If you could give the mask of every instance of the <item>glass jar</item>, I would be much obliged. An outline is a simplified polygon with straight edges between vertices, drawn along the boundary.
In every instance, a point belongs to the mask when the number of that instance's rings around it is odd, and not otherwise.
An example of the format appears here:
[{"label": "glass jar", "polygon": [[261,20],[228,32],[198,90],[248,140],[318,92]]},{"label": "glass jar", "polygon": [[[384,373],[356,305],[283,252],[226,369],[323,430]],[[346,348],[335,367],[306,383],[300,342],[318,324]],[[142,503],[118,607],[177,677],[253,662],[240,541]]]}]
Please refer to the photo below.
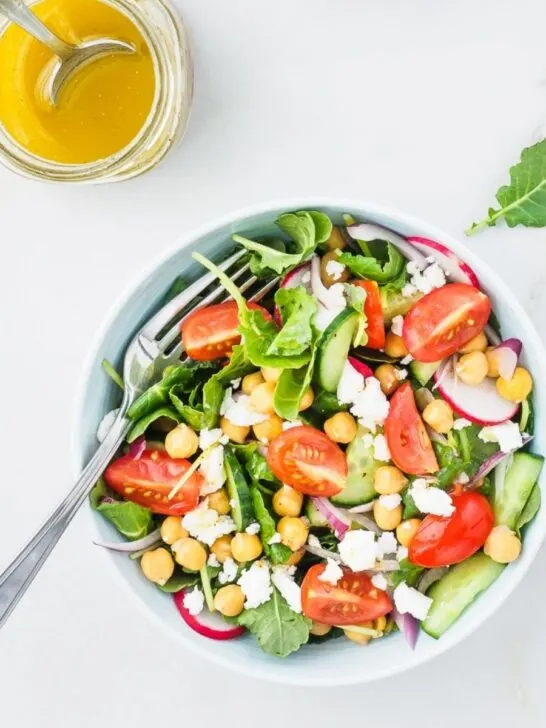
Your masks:
[{"label": "glass jar", "polygon": [[[156,81],[154,100],[149,116],[139,133],[128,146],[106,158],[83,164],[63,164],[47,160],[30,153],[16,142],[0,124],[0,161],[10,169],[30,178],[53,182],[88,183],[103,183],[125,180],[140,174],[156,166],[175,143],[181,139],[188,123],[193,93],[193,63],[190,37],[181,19],[165,0],[102,0],[127,15],[140,31],[148,44],[154,65]],[[0,35],[6,30],[9,21],[0,22]],[[34,0],[26,3],[31,5]]]}]

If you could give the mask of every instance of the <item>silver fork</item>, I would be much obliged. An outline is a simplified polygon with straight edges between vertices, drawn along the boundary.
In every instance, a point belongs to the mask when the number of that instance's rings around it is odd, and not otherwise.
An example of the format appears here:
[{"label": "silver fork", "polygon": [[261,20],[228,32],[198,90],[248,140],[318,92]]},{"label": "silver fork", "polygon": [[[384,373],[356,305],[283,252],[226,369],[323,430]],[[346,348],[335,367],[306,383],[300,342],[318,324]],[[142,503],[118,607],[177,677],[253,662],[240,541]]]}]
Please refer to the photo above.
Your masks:
[{"label": "silver fork", "polygon": [[[230,299],[220,285],[207,294],[197,305],[192,305],[195,298],[216,280],[214,274],[208,272],[171,300],[140,329],[129,344],[124,358],[123,373],[125,388],[120,410],[108,434],[83,471],[73,488],[35,535],[0,576],[0,627],[3,625],[29,586],[109,462],[120,446],[132,424],[126,415],[129,408],[139,394],[158,378],[165,367],[180,360],[182,345],[179,331],[180,323],[192,312],[201,307]],[[233,267],[230,276],[243,292],[247,291],[258,282],[255,276],[245,277],[249,270],[248,263],[240,264],[245,251],[234,252],[219,268],[227,272]],[[276,285],[276,279],[262,286],[249,297],[253,300],[260,300]]]}]

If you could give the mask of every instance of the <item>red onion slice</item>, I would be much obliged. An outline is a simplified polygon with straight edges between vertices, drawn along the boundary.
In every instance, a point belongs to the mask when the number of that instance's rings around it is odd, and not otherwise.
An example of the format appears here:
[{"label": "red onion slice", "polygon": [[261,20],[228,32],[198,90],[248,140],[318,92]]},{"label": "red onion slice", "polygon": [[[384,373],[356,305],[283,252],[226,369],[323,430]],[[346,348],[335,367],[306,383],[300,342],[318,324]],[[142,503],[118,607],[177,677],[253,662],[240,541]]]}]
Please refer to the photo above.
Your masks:
[{"label": "red onion slice", "polygon": [[142,455],[146,449],[146,441],[144,436],[141,436],[134,441],[130,446],[128,451],[128,455],[132,458],[136,460],[140,459]]},{"label": "red onion slice", "polygon": [[522,343],[519,339],[511,338],[502,342],[493,349],[490,353],[496,360],[500,376],[506,380],[510,380],[513,376],[518,363],[518,360],[522,350]]},{"label": "red onion slice", "polygon": [[375,376],[373,370],[366,364],[355,357],[349,356],[348,360],[352,367],[360,374],[366,378]]},{"label": "red onion slice", "polygon": [[235,626],[224,621],[218,614],[212,613],[206,610],[197,615],[192,615],[184,605],[184,599],[185,591],[180,591],[173,595],[174,602],[182,618],[189,627],[201,635],[210,639],[223,641],[235,638],[241,635],[246,631],[242,626]]},{"label": "red onion slice", "polygon": [[395,622],[412,650],[415,648],[420,629],[418,620],[408,613],[404,614],[400,614],[396,608],[392,610],[392,615]]},{"label": "red onion slice", "polygon": [[320,558],[328,559],[332,559],[337,562],[341,563],[341,556],[336,552],[332,552],[319,546],[315,546],[306,544],[303,548],[309,553],[314,555]]},{"label": "red onion slice", "polygon": [[410,243],[403,237],[386,228],[370,223],[365,223],[347,227],[347,232],[352,239],[369,242],[377,240],[389,242],[397,248],[407,259],[426,267],[426,262],[425,257]]},{"label": "red onion slice", "polygon": [[432,585],[437,581],[442,578],[449,569],[449,567],[440,567],[425,570],[424,574],[420,577],[417,587],[418,591],[425,594]]},{"label": "red onion slice", "polygon": [[[485,461],[482,464],[476,473],[470,481],[465,487],[465,489],[470,489],[476,485],[481,480],[487,476],[491,471],[508,458],[512,456],[515,450],[507,453],[499,451],[491,456]],[[532,436],[524,436],[522,439],[522,447],[528,444],[533,438]]]},{"label": "red onion slice", "polygon": [[326,519],[338,538],[341,539],[350,527],[351,523],[351,520],[344,511],[331,504],[331,503],[327,498],[317,497],[312,497],[312,501],[313,503],[319,511]]},{"label": "red onion slice", "polygon": [[117,552],[130,553],[147,549],[161,541],[160,530],[159,528],[153,531],[149,534],[137,540],[129,542],[100,542],[94,541],[95,545]]}]

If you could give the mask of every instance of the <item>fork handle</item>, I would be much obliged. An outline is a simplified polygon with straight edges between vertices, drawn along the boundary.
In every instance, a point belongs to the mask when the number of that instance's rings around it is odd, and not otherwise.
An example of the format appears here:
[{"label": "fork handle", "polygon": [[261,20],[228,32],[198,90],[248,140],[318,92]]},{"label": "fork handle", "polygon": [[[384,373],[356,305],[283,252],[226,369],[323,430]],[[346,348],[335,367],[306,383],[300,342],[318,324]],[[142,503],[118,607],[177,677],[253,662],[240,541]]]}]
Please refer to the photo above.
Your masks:
[{"label": "fork handle", "polygon": [[128,432],[131,422],[119,414],[106,438],[83,471],[69,494],[58,506],[50,517],[0,576],[0,627],[3,625],[39,571],[71,521],[77,511],[88,495],[111,458],[117,450]]}]

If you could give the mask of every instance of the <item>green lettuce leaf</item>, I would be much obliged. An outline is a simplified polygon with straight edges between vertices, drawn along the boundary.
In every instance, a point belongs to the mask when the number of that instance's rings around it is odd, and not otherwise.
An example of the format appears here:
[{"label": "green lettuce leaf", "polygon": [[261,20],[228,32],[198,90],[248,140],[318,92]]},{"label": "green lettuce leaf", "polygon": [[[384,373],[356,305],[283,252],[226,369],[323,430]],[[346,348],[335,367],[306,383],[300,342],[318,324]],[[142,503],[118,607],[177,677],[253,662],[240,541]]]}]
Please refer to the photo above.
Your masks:
[{"label": "green lettuce leaf", "polygon": [[269,542],[276,533],[276,522],[267,507],[263,496],[259,489],[254,485],[251,489],[251,496],[255,514],[260,527],[259,535],[263,546],[264,552],[274,565],[284,564],[289,560],[292,555],[291,549],[281,543],[270,544]]},{"label": "green lettuce leaf", "polygon": [[251,479],[254,484],[265,482],[273,484],[276,490],[281,484],[270,469],[266,459],[258,450],[258,442],[254,441],[240,445],[234,444],[231,446],[235,452],[238,459],[245,468]]},{"label": "green lettuce leaf", "polygon": [[299,415],[299,405],[306,391],[309,387],[313,376],[317,347],[318,335],[315,333],[309,361],[307,365],[299,369],[285,369],[278,380],[274,395],[274,409],[281,418],[289,420],[296,420]]},{"label": "green lettuce leaf", "polygon": [[237,619],[238,623],[248,629],[255,637],[261,648],[267,653],[277,657],[286,657],[308,642],[311,622],[305,617],[292,611],[285,600],[275,587],[270,600],[257,608],[244,610]]},{"label": "green lettuce leaf", "polygon": [[160,418],[166,418],[173,421],[174,425],[178,423],[180,419],[174,408],[168,407],[162,407],[143,417],[133,424],[125,440],[129,443],[133,442],[139,437],[144,434],[149,427]]},{"label": "green lettuce leaf", "polygon": [[495,195],[500,207],[498,209],[490,208],[487,217],[480,222],[472,224],[466,231],[466,235],[471,235],[478,230],[487,226],[494,226],[499,219],[504,219],[509,228],[519,225],[530,227],[546,227],[546,139],[522,150],[520,162],[514,166],[510,168],[510,184],[501,187]]},{"label": "green lettuce leaf", "polygon": [[365,311],[365,304],[367,296],[366,290],[362,287],[349,284],[345,284],[346,297],[348,306],[354,309],[359,315],[355,335],[353,341],[353,346],[366,346],[368,342],[368,336],[366,331],[367,327],[367,317]]},{"label": "green lettuce leaf", "polygon": [[351,253],[342,253],[339,257],[339,262],[347,266],[353,274],[361,278],[377,281],[379,283],[384,284],[395,281],[403,274],[405,274],[405,259],[395,246],[387,242],[387,254],[388,258],[385,262],[381,262],[378,258],[370,256],[359,255],[355,255]]},{"label": "green lettuce leaf", "polygon": [[104,479],[100,478],[92,490],[89,497],[91,506],[113,524],[118,531],[129,540],[136,540],[145,536],[154,529],[154,523],[151,511],[130,501],[122,501],[114,499],[107,489]]},{"label": "green lettuce leaf", "polygon": [[182,365],[175,365],[166,370],[162,379],[153,385],[139,396],[131,406],[128,411],[127,415],[130,420],[137,421],[153,412],[169,402],[169,393],[173,386],[183,386],[192,381],[194,374],[192,369]]},{"label": "green lettuce leaf", "polygon": [[392,573],[392,582],[394,587],[397,587],[401,582],[406,582],[408,586],[415,586],[420,576],[424,570],[422,567],[412,564],[407,558],[400,561],[398,570]]},{"label": "green lettuce leaf", "polygon": [[279,309],[283,324],[282,328],[268,347],[267,354],[284,357],[302,353],[310,346],[313,336],[313,328],[311,323],[318,308],[316,299],[307,293],[304,287],[278,289],[275,295],[275,302]]}]

